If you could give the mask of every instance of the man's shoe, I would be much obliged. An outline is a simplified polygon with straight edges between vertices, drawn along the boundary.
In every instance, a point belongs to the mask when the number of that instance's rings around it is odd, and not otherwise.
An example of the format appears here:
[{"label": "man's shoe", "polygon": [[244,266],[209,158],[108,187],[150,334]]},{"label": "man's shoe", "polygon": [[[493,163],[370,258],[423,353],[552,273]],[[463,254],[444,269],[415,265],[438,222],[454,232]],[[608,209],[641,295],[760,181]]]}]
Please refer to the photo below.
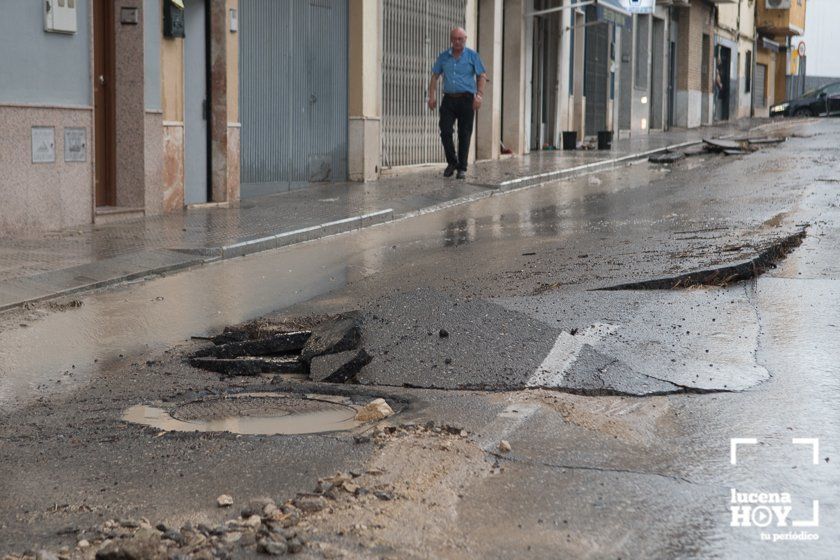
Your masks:
[{"label": "man's shoe", "polygon": [[457,179],[465,179],[466,173],[466,172],[462,170],[458,170],[456,176]]},{"label": "man's shoe", "polygon": [[449,178],[447,177],[452,177],[453,174],[456,168],[452,165],[447,165],[447,166],[444,172],[443,171],[443,176]]}]

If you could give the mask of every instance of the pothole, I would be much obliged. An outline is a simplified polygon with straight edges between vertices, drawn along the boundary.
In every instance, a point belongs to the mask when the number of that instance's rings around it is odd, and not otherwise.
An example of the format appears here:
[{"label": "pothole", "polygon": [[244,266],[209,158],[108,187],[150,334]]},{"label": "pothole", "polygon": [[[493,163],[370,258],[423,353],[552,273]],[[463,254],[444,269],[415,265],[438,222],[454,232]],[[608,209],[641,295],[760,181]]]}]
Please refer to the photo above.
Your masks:
[{"label": "pothole", "polygon": [[807,234],[807,230],[803,229],[796,233],[779,239],[750,259],[733,264],[674,276],[624,284],[602,288],[599,290],[671,290],[705,286],[724,287],[733,283],[754,278],[773,268],[792,251],[802,243]]},{"label": "pothole", "polygon": [[229,327],[220,335],[206,339],[214,344],[194,352],[188,360],[191,366],[227,376],[255,376],[263,374],[289,374],[306,377],[319,382],[343,383],[354,380],[356,374],[373,359],[362,346],[361,314],[357,312],[348,312],[333,316],[291,319],[278,324],[249,324],[239,327]]},{"label": "pothole", "polygon": [[143,405],[133,406],[126,410],[122,420],[151,427],[165,431],[193,432],[225,432],[248,435],[289,435],[349,431],[361,426],[363,422],[356,419],[361,406],[353,403],[350,398],[325,395],[299,395],[276,393],[245,393],[192,401],[167,408]]}]

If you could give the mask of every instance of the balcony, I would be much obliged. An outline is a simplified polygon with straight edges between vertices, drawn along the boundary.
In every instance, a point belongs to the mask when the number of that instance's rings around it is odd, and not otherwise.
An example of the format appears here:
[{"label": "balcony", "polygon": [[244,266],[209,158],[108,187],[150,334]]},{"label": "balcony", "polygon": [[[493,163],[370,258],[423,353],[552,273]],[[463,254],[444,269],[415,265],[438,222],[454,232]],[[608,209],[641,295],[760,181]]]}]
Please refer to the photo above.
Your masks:
[{"label": "balcony", "polygon": [[757,0],[756,27],[761,34],[771,36],[794,36],[804,34],[805,26],[806,0]]}]

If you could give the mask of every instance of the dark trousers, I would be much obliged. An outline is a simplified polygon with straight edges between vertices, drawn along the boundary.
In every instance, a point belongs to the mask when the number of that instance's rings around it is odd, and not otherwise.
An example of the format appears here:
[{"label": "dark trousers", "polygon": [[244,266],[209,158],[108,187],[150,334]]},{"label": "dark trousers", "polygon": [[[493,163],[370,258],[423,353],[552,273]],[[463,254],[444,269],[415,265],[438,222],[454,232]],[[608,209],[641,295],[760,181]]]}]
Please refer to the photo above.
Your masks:
[{"label": "dark trousers", "polygon": [[[440,108],[440,119],[439,123],[442,142],[445,153],[447,163],[462,171],[466,171],[470,142],[474,124],[473,95],[467,95],[456,97],[444,95]],[[458,123],[458,149],[456,153],[453,137],[453,130],[456,119]]]}]

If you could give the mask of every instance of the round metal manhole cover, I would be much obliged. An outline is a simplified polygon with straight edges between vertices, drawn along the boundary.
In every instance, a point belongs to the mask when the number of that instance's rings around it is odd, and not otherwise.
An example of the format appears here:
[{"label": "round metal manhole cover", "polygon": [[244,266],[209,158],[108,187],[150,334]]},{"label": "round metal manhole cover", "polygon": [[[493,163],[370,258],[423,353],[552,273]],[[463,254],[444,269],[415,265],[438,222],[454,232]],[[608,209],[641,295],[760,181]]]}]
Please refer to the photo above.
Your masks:
[{"label": "round metal manhole cover", "polygon": [[356,420],[357,407],[351,404],[349,399],[324,395],[295,395],[271,393],[248,393],[192,401],[173,408],[166,409],[143,405],[132,406],[123,415],[124,420],[149,426],[166,431],[207,432],[225,432],[254,435],[305,434],[352,430],[363,423]]},{"label": "round metal manhole cover", "polygon": [[318,399],[299,396],[268,394],[247,394],[239,396],[229,396],[190,402],[175,408],[171,414],[173,418],[184,421],[207,421],[233,417],[283,417],[293,415],[314,414],[330,412],[344,412],[348,414],[354,414],[355,410],[352,406]]}]

